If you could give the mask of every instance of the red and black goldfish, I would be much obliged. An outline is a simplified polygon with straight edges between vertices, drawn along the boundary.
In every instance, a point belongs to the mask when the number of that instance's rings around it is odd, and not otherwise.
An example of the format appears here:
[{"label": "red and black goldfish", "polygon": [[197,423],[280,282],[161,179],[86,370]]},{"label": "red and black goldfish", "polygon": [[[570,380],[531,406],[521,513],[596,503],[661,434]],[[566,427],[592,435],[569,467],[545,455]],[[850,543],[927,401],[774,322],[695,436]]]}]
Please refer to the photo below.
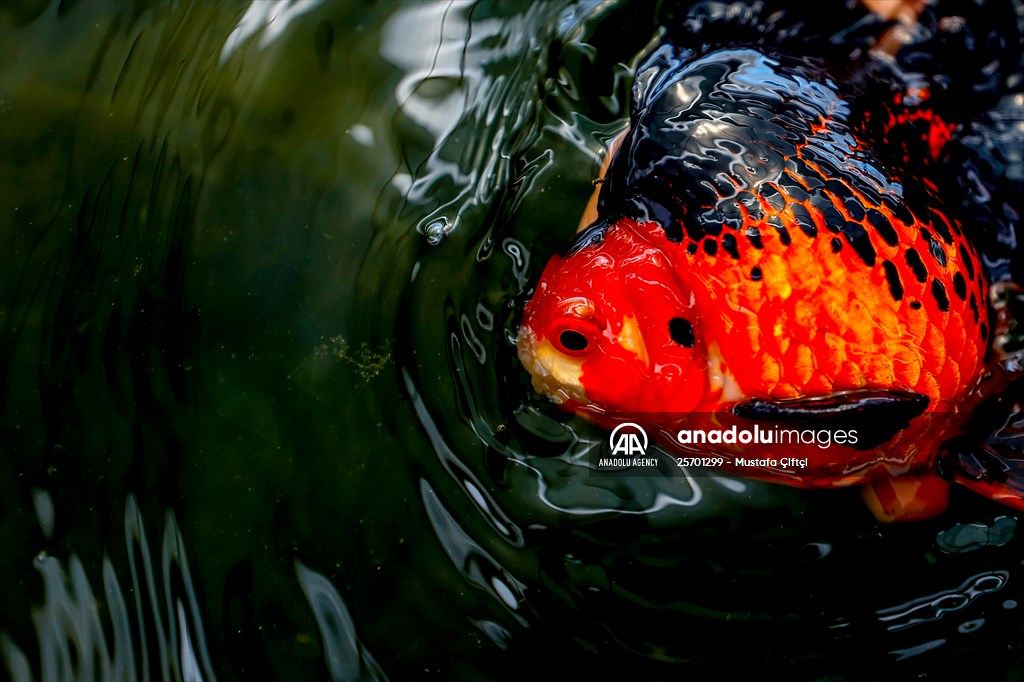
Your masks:
[{"label": "red and black goldfish", "polygon": [[[775,481],[807,487],[831,487],[934,469],[938,449],[977,402],[991,334],[986,274],[976,249],[933,185],[913,171],[928,164],[911,156],[938,158],[954,127],[926,108],[928,92],[907,87],[879,103],[877,90],[850,65],[844,74],[848,90],[820,60],[747,47],[693,51],[666,44],[649,55],[637,69],[630,125],[609,164],[598,195],[597,214],[562,255],[551,258],[525,311],[518,341],[519,358],[532,375],[534,387],[568,410],[609,427],[618,415],[655,414],[665,428],[723,413],[759,424],[839,425],[853,418],[877,432],[859,444],[798,450],[810,463],[805,471],[759,471]],[[903,518],[933,514],[945,504],[945,481],[922,476],[922,501]],[[875,485],[875,514],[891,518],[885,496],[903,492]],[[1024,509],[1019,491],[998,485],[987,493]],[[895,144],[896,134],[915,142]]]}]

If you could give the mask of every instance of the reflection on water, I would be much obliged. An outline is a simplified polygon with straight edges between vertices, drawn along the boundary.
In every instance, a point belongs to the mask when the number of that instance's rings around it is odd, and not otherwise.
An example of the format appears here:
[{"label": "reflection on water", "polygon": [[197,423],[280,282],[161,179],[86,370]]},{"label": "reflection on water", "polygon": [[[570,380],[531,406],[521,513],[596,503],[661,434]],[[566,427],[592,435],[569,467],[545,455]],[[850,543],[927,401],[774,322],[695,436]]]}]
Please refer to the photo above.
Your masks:
[{"label": "reflection on water", "polygon": [[[128,553],[130,582],[123,583],[105,550],[101,566],[102,591],[94,591],[82,560],[72,551],[65,567],[60,559],[41,551],[33,563],[43,582],[43,602],[31,614],[39,651],[39,677],[45,680],[86,680],[169,679],[191,681],[216,679],[209,656],[203,623],[184,543],[173,512],[168,509],[158,553],[151,551],[142,516],[134,496],[129,495],[124,510],[124,538]],[[355,625],[342,598],[327,578],[296,560],[296,576],[319,627],[328,672],[333,680],[382,680],[387,678],[374,659],[358,641]],[[0,651],[12,680],[31,680],[33,668],[25,651],[4,632],[0,632]],[[48,540],[54,524],[52,497],[39,488],[33,492],[39,524]],[[134,600],[134,611],[124,596]]]},{"label": "reflection on water", "polygon": [[[959,588],[928,596],[897,607],[892,607],[879,612],[879,617],[889,631],[898,631],[923,623],[937,620],[947,613],[961,610],[979,597],[1002,590],[1007,584],[1009,576],[1007,571],[995,571],[973,576],[966,581]],[[983,623],[984,619],[965,621],[961,627],[973,623]]]},{"label": "reflection on water", "polygon": [[[403,115],[418,127],[415,136],[424,136],[426,157],[407,175],[398,175],[393,180],[411,204],[428,204],[443,196],[448,198],[419,221],[416,228],[435,246],[459,225],[463,214],[469,207],[486,205],[510,182],[513,155],[535,130],[536,100],[521,91],[524,84],[534,81],[545,67],[541,50],[553,28],[546,22],[555,6],[528,5],[522,14],[506,13],[488,17],[488,6],[469,0],[454,2],[408,4],[395,13],[382,28],[381,54],[405,73],[394,91]],[[535,55],[537,59],[523,59],[523,55]]]},{"label": "reflection on water", "polygon": [[332,680],[385,680],[386,676],[371,655],[359,642],[356,635],[356,627],[344,602],[330,581],[324,576],[296,561],[295,568],[298,580],[314,614],[321,635],[327,669]]},{"label": "reflection on water", "polygon": [[998,516],[987,523],[960,523],[956,524],[936,537],[936,543],[943,551],[951,553],[961,553],[979,550],[989,546],[1000,547],[1011,541],[1016,532],[1017,524],[1016,518],[1004,516]]},{"label": "reflection on water", "polygon": [[264,49],[282,35],[295,19],[315,9],[324,0],[253,0],[224,43],[220,53],[220,63],[226,62],[239,47],[255,35],[261,34],[258,43],[259,48]]},{"label": "reflection on water", "polygon": [[[168,509],[159,554],[150,551],[144,524],[134,496],[128,496],[124,512],[124,539],[129,555],[130,580],[127,584],[128,599],[135,599],[131,616],[120,578],[105,550],[101,566],[102,588],[97,597],[81,559],[72,551],[65,567],[60,559],[41,550],[33,563],[43,582],[43,603],[31,613],[38,645],[40,678],[46,680],[115,680],[140,679],[215,680],[206,644],[202,620],[184,546],[173,512]],[[27,654],[4,632],[1,647],[8,671],[15,680],[33,680]],[[48,539],[54,522],[52,500],[47,492],[34,490],[39,523]]]},{"label": "reflection on water", "polygon": [[[655,5],[600,0],[535,4],[475,2],[370,3],[258,1],[204,3],[30,3],[0,8],[0,243],[15,265],[0,273],[0,566],[5,592],[0,615],[0,646],[13,679],[106,678],[495,679],[532,675],[666,677],[783,667],[796,678],[836,669],[861,678],[900,657],[908,674],[962,668],[1004,676],[1021,652],[1022,537],[1014,514],[961,490],[949,515],[911,527],[880,527],[863,512],[856,491],[806,492],[723,476],[601,479],[588,475],[589,431],[534,394],[513,350],[521,308],[548,257],[572,234],[610,141],[623,129],[635,58],[659,35]],[[995,168],[978,142],[978,173]]]}]

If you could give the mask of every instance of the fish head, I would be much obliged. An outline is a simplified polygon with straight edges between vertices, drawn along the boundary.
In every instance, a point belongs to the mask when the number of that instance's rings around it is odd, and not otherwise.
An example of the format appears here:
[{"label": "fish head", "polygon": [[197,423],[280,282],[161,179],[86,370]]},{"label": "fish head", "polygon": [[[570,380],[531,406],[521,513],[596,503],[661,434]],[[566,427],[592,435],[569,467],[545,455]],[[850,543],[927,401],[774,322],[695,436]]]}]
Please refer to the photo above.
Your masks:
[{"label": "fish head", "polygon": [[533,387],[567,410],[586,416],[611,412],[680,412],[693,409],[706,393],[706,361],[695,327],[698,315],[694,294],[680,281],[657,238],[660,226],[623,219],[605,228],[599,237],[552,258],[541,275],[535,294],[526,306],[517,342],[519,358],[532,376]]}]

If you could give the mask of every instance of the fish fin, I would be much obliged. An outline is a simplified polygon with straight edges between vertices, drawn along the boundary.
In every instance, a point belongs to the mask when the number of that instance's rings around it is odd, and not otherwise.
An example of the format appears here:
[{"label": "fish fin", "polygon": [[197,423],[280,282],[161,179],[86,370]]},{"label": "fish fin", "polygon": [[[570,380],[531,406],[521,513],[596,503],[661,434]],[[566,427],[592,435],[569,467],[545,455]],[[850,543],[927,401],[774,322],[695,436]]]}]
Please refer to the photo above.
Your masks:
[{"label": "fish fin", "polygon": [[908,475],[897,477],[885,477],[871,481],[862,487],[862,497],[875,518],[883,523],[916,521],[927,519],[942,513],[947,508],[950,495],[950,483],[930,472],[917,475]]},{"label": "fish fin", "polygon": [[1015,452],[999,451],[987,445],[971,451],[956,449],[940,456],[940,472],[973,491],[1009,506],[1020,511],[1024,511],[1024,452]]},{"label": "fish fin", "polygon": [[939,453],[938,468],[940,475],[956,482],[982,495],[1003,503],[1017,510],[1024,511],[1024,398],[1024,377],[1018,375],[1008,387],[986,400],[975,408],[971,421],[965,427],[962,434],[946,442]]},{"label": "fish fin", "polygon": [[871,450],[890,441],[893,437],[909,425],[910,421],[924,412],[929,402],[929,397],[911,392],[889,390],[858,390],[827,395],[786,399],[754,398],[739,402],[731,409],[735,415],[750,420],[779,422],[788,425],[805,425],[812,428],[857,430],[858,440],[854,448],[860,450]]}]

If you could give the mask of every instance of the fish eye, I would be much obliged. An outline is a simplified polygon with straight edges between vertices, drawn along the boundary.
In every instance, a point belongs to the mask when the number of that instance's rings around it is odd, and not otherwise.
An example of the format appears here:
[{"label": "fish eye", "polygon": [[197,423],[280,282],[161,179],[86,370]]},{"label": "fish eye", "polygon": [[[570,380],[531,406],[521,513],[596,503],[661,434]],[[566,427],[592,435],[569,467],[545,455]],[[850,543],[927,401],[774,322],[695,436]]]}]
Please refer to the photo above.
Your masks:
[{"label": "fish eye", "polygon": [[695,343],[694,330],[691,322],[684,318],[676,317],[669,320],[669,330],[671,339],[677,344],[683,347],[692,348]]},{"label": "fish eye", "polygon": [[572,329],[565,329],[557,336],[560,344],[564,350],[570,353],[583,353],[588,347],[590,342],[588,338],[580,332]]}]

